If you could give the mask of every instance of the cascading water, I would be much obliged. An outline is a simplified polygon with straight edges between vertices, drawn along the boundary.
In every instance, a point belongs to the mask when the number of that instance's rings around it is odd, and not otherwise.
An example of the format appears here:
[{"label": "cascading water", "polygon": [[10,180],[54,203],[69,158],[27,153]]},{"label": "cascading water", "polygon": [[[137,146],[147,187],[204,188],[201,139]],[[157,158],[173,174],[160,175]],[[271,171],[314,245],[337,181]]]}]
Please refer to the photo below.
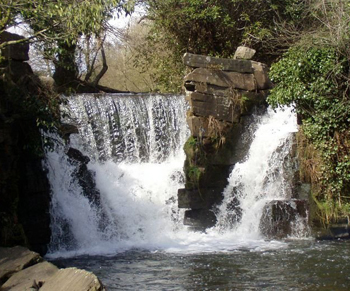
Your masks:
[{"label": "cascading water", "polygon": [[270,109],[260,120],[258,129],[256,131],[246,160],[240,163],[236,164],[229,178],[229,184],[224,191],[224,200],[218,211],[218,226],[221,230],[234,232],[241,237],[260,238],[259,224],[263,209],[267,202],[280,199],[290,199],[292,195],[291,183],[293,172],[289,169],[285,169],[284,164],[286,159],[291,152],[291,146],[293,142],[293,137],[292,133],[297,131],[295,115],[288,109],[274,112]]},{"label": "cascading water", "polygon": [[47,167],[53,191],[51,215],[52,215],[52,241],[50,247],[51,252],[70,251],[74,253],[111,253],[131,248],[157,248],[168,243],[178,225],[180,215],[176,207],[177,189],[183,187],[183,177],[182,170],[184,158],[182,147],[189,133],[186,123],[186,104],[183,96],[137,95],[112,95],[96,96],[87,94],[70,97],[63,111],[70,117],[64,121],[79,125],[79,134],[71,135],[71,146],[78,149],[90,158],[89,169],[95,173],[96,188],[100,194],[99,203],[92,203],[74,177],[75,166],[71,164],[63,146],[58,146],[55,152],[48,153]]},{"label": "cascading water", "polygon": [[[84,194],[84,190],[73,177],[76,170],[65,154],[65,146],[58,146],[56,151],[47,154],[47,166],[53,191],[51,215],[53,235],[50,250],[52,256],[84,254],[111,254],[134,248],[153,250],[159,249],[172,252],[193,252],[227,250],[243,247],[258,248],[266,246],[271,247],[280,243],[264,241],[259,232],[259,221],[264,204],[271,199],[282,198],[289,195],[284,183],[283,173],[277,173],[281,166],[281,162],[288,152],[288,140],[290,133],[296,131],[295,115],[289,110],[274,112],[270,110],[260,119],[250,151],[245,161],[235,166],[230,176],[223,204],[217,209],[218,225],[205,233],[191,232],[182,223],[183,213],[177,209],[177,190],[183,187],[183,177],[182,168],[185,157],[182,148],[189,134],[186,122],[186,105],[183,96],[138,95],[105,95],[99,96],[86,94],[70,97],[63,111],[70,116],[67,122],[78,124],[79,134],[71,135],[70,146],[78,149],[91,160],[87,167],[95,174],[96,187],[100,195],[97,204]],[[235,202],[238,207],[229,207]]]}]

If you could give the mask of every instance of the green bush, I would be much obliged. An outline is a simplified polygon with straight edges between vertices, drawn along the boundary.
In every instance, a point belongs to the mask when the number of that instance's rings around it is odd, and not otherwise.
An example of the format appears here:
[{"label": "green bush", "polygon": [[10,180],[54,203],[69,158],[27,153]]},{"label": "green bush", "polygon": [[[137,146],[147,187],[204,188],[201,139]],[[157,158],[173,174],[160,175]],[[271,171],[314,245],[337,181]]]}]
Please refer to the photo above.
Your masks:
[{"label": "green bush", "polygon": [[317,178],[313,182],[320,184],[313,188],[319,190],[314,194],[316,199],[323,205],[337,205],[337,207],[332,207],[334,216],[344,212],[341,206],[347,204],[350,200],[349,194],[350,186],[350,165],[349,154],[350,146],[349,141],[350,107],[348,91],[348,61],[334,49],[329,47],[314,47],[308,48],[297,46],[292,48],[284,55],[282,59],[271,67],[270,77],[276,84],[267,100],[273,107],[288,105],[294,106],[297,113],[302,121],[302,128],[306,137],[315,147],[321,158],[322,164]]}]

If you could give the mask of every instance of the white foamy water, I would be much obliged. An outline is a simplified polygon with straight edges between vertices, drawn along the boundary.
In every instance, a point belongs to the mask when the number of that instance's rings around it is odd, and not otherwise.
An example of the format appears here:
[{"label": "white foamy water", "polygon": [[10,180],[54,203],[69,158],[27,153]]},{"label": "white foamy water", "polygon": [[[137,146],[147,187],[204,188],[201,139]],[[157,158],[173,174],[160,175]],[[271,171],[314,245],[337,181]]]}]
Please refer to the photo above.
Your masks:
[{"label": "white foamy water", "polygon": [[[261,119],[246,159],[244,162],[236,164],[229,178],[229,183],[224,192],[224,200],[218,211],[218,226],[221,230],[234,232],[241,237],[252,238],[260,238],[259,224],[263,209],[266,203],[272,200],[291,198],[292,192],[291,185],[288,184],[292,178],[293,173],[288,173],[288,169],[285,169],[283,165],[285,159],[290,153],[292,141],[292,133],[297,131],[297,127],[295,115],[290,109],[280,110],[276,112],[270,109]],[[239,204],[239,217],[234,216],[230,208],[231,203]]]},{"label": "white foamy water", "polygon": [[[70,111],[71,119],[79,125],[79,134],[72,135],[72,144],[91,159],[88,168],[94,173],[96,186],[101,195],[99,205],[92,203],[72,176],[74,168],[64,154],[65,148],[61,146],[54,153],[48,153],[47,165],[53,192],[51,215],[53,235],[49,256],[54,257],[64,256],[112,254],[132,249],[188,253],[226,251],[241,249],[260,250],[284,247],[285,243],[277,241],[266,241],[260,235],[258,227],[263,205],[271,199],[282,198],[289,193],[285,186],[281,175],[276,174],[281,166],[274,161],[287,153],[289,133],[296,131],[295,115],[290,110],[274,112],[270,111],[261,118],[249,154],[245,161],[235,166],[229,178],[229,184],[226,189],[224,202],[217,210],[219,221],[217,226],[203,233],[190,231],[183,223],[183,210],[177,209],[177,190],[184,187],[183,166],[185,157],[182,148],[189,134],[185,119],[186,105],[183,97],[147,96],[117,97],[111,94],[97,99],[90,95],[80,95],[71,100],[66,110]],[[242,215],[240,220],[232,221],[232,213],[228,206],[232,201],[233,190],[238,200]]]}]

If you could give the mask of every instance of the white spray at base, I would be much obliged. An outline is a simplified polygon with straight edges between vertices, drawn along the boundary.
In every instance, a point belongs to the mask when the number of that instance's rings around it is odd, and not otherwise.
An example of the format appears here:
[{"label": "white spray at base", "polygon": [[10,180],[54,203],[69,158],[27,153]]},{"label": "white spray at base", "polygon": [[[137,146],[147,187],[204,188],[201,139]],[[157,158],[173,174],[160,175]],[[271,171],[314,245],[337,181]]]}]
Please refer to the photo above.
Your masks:
[{"label": "white spray at base", "polygon": [[[49,253],[49,257],[66,257],[85,254],[92,255],[107,255],[134,249],[187,253],[202,252],[230,251],[245,248],[259,250],[284,247],[284,242],[266,241],[259,234],[259,221],[264,204],[270,199],[283,198],[286,194],[283,190],[283,179],[275,175],[278,164],[271,163],[277,158],[276,153],[277,149],[285,144],[291,133],[296,131],[295,115],[288,110],[270,111],[260,119],[252,145],[246,160],[235,166],[230,176],[223,203],[217,210],[218,224],[204,233],[190,231],[183,223],[183,210],[177,209],[177,190],[183,187],[183,165],[185,157],[182,148],[189,134],[185,119],[186,105],[183,97],[172,98],[158,95],[144,97],[136,96],[123,98],[109,95],[97,99],[90,95],[79,95],[67,105],[72,119],[79,125],[79,133],[71,136],[72,144],[91,159],[88,168],[95,173],[96,186],[100,194],[100,205],[93,204],[84,194],[83,190],[72,176],[74,169],[64,153],[66,149],[62,146],[57,146],[56,151],[47,154],[47,166],[53,194],[51,211],[53,235]],[[242,217],[236,224],[228,223],[230,215],[229,205],[232,200],[232,191],[239,188],[238,194]]]}]

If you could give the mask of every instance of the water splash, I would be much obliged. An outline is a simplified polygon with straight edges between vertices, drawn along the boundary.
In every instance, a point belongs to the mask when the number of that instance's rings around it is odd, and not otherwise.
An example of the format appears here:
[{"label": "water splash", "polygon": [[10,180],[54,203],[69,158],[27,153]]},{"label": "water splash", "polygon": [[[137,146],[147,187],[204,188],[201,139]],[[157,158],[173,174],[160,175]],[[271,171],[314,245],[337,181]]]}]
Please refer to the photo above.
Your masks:
[{"label": "water splash", "polygon": [[78,124],[80,133],[71,136],[71,146],[77,148],[92,159],[88,167],[95,175],[96,187],[100,194],[100,205],[96,205],[84,195],[84,190],[72,177],[74,168],[65,154],[67,148],[58,145],[56,151],[47,154],[47,165],[53,193],[51,210],[53,235],[50,247],[50,256],[74,256],[80,254],[112,254],[135,248],[186,253],[198,252],[229,251],[246,248],[259,251],[284,247],[284,242],[267,241],[261,236],[258,228],[263,206],[271,199],[281,199],[291,194],[281,164],[289,150],[291,133],[296,131],[295,115],[288,109],[275,112],[269,110],[266,115],[257,118],[257,127],[252,145],[246,160],[235,166],[230,176],[223,204],[217,209],[218,225],[202,233],[189,231],[183,224],[183,212],[177,208],[177,190],[183,187],[184,177],[182,169],[185,157],[182,148],[189,134],[186,122],[186,104],[183,96],[139,95],[104,95],[97,98],[93,95],[85,94],[70,98],[64,111],[69,113],[70,117],[66,122]]},{"label": "water splash", "polygon": [[291,198],[292,190],[289,181],[292,180],[292,173],[288,173],[283,164],[290,153],[292,141],[292,133],[297,131],[297,126],[295,116],[291,109],[279,110],[275,112],[269,108],[267,113],[261,118],[248,154],[246,160],[240,163],[236,164],[229,178],[229,184],[224,191],[224,201],[218,209],[218,228],[222,231],[232,231],[241,237],[260,238],[259,224],[263,209],[267,202],[273,200]]},{"label": "water splash", "polygon": [[58,144],[55,151],[47,153],[47,166],[53,194],[51,211],[52,221],[52,240],[50,246],[50,253],[109,253],[131,248],[156,248],[172,240],[173,233],[182,223],[183,214],[177,208],[177,190],[183,186],[184,180],[182,169],[184,158],[182,147],[189,134],[185,116],[187,106],[183,96],[141,95],[131,96],[107,95],[97,98],[93,95],[76,95],[69,99],[64,111],[70,115],[64,122],[79,124],[79,133],[71,136],[71,146],[76,147],[91,159],[88,169],[94,173],[96,187],[100,195],[98,206],[90,200],[74,177],[75,166],[64,153],[68,150],[63,146]]}]

